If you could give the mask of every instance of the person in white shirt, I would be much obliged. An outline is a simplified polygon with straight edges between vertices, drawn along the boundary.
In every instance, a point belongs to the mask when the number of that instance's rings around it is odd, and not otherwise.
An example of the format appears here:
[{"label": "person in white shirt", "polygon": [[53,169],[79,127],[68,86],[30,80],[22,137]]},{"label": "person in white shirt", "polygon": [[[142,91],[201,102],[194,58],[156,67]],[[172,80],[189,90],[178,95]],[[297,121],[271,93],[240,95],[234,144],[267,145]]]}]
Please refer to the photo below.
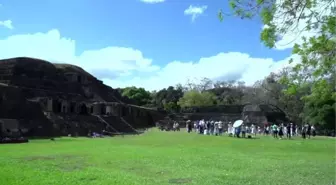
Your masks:
[{"label": "person in white shirt", "polygon": [[284,126],[283,131],[285,136],[286,134],[287,136],[287,126]]},{"label": "person in white shirt", "polygon": [[311,127],[312,136],[315,137],[316,135],[316,130],[313,124]]},{"label": "person in white shirt", "polygon": [[266,132],[265,130],[266,135],[269,135],[270,127],[268,126],[266,126]]},{"label": "person in white shirt", "polygon": [[218,126],[219,131],[219,135],[222,135],[223,131],[223,122],[221,121],[219,121]]},{"label": "person in white shirt", "polygon": [[254,124],[252,124],[251,127],[251,134],[256,136],[256,129]]},{"label": "person in white shirt", "polygon": [[233,136],[234,134],[232,130],[233,130],[233,128],[231,122],[229,122],[228,127],[228,132],[229,136]]},{"label": "person in white shirt", "polygon": [[261,135],[261,129],[259,125],[257,129],[259,135],[260,133]]},{"label": "person in white shirt", "polygon": [[234,137],[236,136],[236,128],[232,126],[232,128],[231,132]]},{"label": "person in white shirt", "polygon": [[294,131],[293,129],[293,123],[290,123],[290,134],[292,138],[294,134],[295,129]]},{"label": "person in white shirt", "polygon": [[219,133],[219,125],[218,127],[219,123],[220,122],[216,121],[214,123],[214,135],[216,135],[216,137]]},{"label": "person in white shirt", "polygon": [[204,130],[203,126],[203,122],[201,119],[199,122],[199,133],[202,134],[203,134]]}]

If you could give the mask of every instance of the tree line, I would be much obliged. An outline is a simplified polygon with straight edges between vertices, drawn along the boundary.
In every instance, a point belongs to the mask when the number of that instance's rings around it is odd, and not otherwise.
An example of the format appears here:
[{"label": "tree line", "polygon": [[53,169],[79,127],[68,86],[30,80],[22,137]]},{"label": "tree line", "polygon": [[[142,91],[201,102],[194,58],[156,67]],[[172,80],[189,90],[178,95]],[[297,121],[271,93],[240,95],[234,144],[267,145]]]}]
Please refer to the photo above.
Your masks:
[{"label": "tree line", "polygon": [[252,104],[272,104],[284,111],[291,121],[298,123],[306,122],[323,125],[332,129],[335,127],[335,99],[330,96],[317,97],[317,99],[305,98],[313,94],[312,90],[313,82],[306,84],[305,88],[300,88],[294,93],[287,93],[290,87],[283,81],[295,73],[294,69],[287,67],[276,73],[272,73],[262,80],[258,81],[251,86],[247,85],[242,81],[212,81],[211,79],[205,78],[198,83],[188,83],[184,85],[179,84],[175,86],[171,86],[157,91],[148,91],[143,88],[131,87],[127,87],[122,89],[118,89],[122,95],[127,97],[133,101],[136,105],[162,109],[171,113],[178,113],[189,107],[199,107],[223,105],[239,105],[251,103]]},{"label": "tree line", "polygon": [[[302,36],[302,42],[298,42],[292,49],[293,55],[299,56],[300,61],[295,61],[295,65],[283,69],[276,73],[272,73],[264,79],[257,82],[251,86],[247,86],[244,82],[236,81],[222,81],[214,82],[206,77],[199,84],[189,83],[182,85],[171,86],[154,92],[149,92],[142,88],[128,87],[120,90],[123,96],[127,96],[137,104],[143,106],[155,107],[164,109],[170,112],[177,112],[185,107],[196,106],[229,105],[249,103],[262,104],[272,104],[282,109],[293,122],[318,124],[331,129],[335,129],[335,120],[336,76],[335,72],[336,64],[336,13],[336,0],[285,0],[281,1],[267,0],[232,0],[228,2],[232,11],[228,13],[219,10],[218,18],[225,23],[225,16],[237,16],[243,19],[249,19],[256,18],[261,19],[264,27],[260,34],[261,43],[270,48],[275,48],[277,42],[281,36],[292,32],[297,33],[297,37],[301,37],[300,34],[306,32],[315,33],[307,36]],[[294,62],[290,59],[289,63]]]}]

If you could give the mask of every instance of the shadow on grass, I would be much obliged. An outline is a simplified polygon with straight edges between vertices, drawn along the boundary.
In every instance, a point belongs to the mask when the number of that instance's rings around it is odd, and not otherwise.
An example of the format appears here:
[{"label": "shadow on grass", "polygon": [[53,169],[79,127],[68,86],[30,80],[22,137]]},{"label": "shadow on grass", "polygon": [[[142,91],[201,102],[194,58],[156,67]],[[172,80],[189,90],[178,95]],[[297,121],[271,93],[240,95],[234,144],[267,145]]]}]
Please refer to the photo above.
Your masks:
[{"label": "shadow on grass", "polygon": [[193,182],[192,181],[192,179],[190,178],[177,178],[173,179],[169,179],[169,181],[168,182],[172,184],[185,184]]},{"label": "shadow on grass", "polygon": [[230,138],[237,139],[241,139],[252,140],[261,139],[258,137],[250,137],[252,138],[244,137],[246,138],[241,137],[237,138],[238,137],[232,137]]},{"label": "shadow on grass", "polygon": [[29,156],[21,158],[19,159],[25,162],[34,163],[38,163],[43,164],[42,167],[47,167],[48,169],[51,167],[63,172],[68,172],[79,171],[89,167],[86,162],[84,158],[85,157],[74,155],[40,155],[42,156],[36,155],[38,156]]}]

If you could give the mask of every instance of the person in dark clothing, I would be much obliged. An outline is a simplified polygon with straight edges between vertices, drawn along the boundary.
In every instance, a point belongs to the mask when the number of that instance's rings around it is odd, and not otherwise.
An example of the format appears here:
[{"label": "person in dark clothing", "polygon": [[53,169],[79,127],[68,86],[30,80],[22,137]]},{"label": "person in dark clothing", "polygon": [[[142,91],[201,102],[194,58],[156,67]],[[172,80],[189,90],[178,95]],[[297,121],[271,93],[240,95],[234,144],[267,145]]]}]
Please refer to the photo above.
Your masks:
[{"label": "person in dark clothing", "polygon": [[310,140],[311,132],[311,125],[309,123],[307,126],[307,135]]},{"label": "person in dark clothing", "polygon": [[242,137],[245,138],[246,136],[246,132],[247,130],[245,125],[243,123],[240,127],[241,133],[242,133]]},{"label": "person in dark clothing", "polygon": [[209,134],[210,132],[210,128],[211,126],[210,121],[207,121],[206,123],[206,127]]},{"label": "person in dark clothing", "polygon": [[307,130],[305,125],[303,125],[302,128],[301,132],[303,140],[304,139],[306,139],[306,134]]},{"label": "person in dark clothing", "polygon": [[282,138],[284,134],[283,132],[284,126],[282,123],[279,128],[279,130],[278,134],[280,139],[282,139]]},{"label": "person in dark clothing", "polygon": [[200,125],[199,133],[202,134],[203,134],[204,130],[204,126],[205,125],[201,124]]},{"label": "person in dark clothing", "polygon": [[291,125],[289,124],[287,124],[286,129],[287,127],[287,131],[286,135],[288,139],[291,139]]},{"label": "person in dark clothing", "polygon": [[190,133],[192,130],[192,125],[190,120],[189,119],[186,123],[187,132]]},{"label": "person in dark clothing", "polygon": [[190,122],[188,126],[189,133],[192,132],[192,124]]},{"label": "person in dark clothing", "polygon": [[235,134],[237,138],[240,138],[241,126],[236,128],[235,129]]},{"label": "person in dark clothing", "polygon": [[210,134],[213,135],[214,135],[214,129],[215,125],[214,127],[214,121],[211,121],[210,124]]}]

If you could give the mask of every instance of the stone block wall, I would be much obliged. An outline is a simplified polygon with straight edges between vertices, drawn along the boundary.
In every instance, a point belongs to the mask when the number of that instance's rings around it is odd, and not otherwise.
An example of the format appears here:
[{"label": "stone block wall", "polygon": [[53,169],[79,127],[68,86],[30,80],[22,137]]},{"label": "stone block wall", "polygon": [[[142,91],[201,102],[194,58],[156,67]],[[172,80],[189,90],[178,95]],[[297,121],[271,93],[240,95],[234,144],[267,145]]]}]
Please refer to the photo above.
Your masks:
[{"label": "stone block wall", "polygon": [[33,78],[29,78],[22,76],[15,76],[10,79],[10,85],[12,85],[25,88],[30,88],[38,90],[48,90],[56,92],[73,93],[80,94],[84,94],[84,92],[81,85],[77,83],[70,83],[52,80],[42,79]]}]

